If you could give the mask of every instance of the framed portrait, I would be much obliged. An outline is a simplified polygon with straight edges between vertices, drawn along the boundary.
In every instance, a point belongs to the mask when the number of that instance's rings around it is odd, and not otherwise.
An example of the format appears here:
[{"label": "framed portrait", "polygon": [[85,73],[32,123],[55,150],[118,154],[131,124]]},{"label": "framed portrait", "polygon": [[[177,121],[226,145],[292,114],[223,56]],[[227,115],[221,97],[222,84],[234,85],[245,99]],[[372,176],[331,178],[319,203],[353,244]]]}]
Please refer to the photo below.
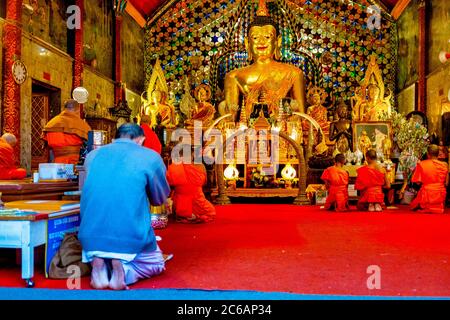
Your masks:
[{"label": "framed portrait", "polygon": [[358,149],[363,152],[363,153],[369,149],[381,150],[386,157],[389,158],[392,150],[392,131],[391,122],[354,122],[353,127],[353,147],[355,152]]}]

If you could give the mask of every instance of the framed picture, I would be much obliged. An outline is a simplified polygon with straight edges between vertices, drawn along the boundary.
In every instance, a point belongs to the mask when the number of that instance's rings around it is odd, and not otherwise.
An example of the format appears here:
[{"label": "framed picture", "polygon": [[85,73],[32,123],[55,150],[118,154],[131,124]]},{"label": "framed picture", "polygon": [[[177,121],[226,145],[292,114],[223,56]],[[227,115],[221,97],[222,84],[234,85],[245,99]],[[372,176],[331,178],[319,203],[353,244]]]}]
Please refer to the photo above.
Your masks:
[{"label": "framed picture", "polygon": [[392,131],[390,122],[354,122],[353,127],[353,147],[355,152],[358,149],[363,152],[363,153],[369,149],[373,149],[382,151],[386,158],[390,158],[392,147]]}]

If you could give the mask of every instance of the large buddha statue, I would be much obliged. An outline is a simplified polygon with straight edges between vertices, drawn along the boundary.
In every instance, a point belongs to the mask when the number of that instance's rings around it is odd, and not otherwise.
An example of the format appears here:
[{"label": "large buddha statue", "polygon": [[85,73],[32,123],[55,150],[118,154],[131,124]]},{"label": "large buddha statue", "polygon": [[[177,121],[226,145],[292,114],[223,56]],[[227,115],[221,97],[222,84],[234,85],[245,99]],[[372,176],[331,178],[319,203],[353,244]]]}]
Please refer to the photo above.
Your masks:
[{"label": "large buddha statue", "polygon": [[[225,99],[227,108],[234,116],[235,122],[237,112],[239,107],[243,98],[246,115],[252,114],[254,104],[263,103],[268,106],[269,116],[276,119],[281,99],[290,96],[292,99],[297,100],[298,110],[292,110],[304,113],[305,107],[305,98],[304,79],[303,72],[297,67],[276,61],[281,58],[281,48],[282,40],[279,33],[278,26],[269,16],[265,1],[260,0],[257,15],[254,20],[249,26],[248,31],[248,36],[245,40],[246,49],[248,53],[248,57],[251,62],[249,66],[231,71],[226,75],[225,82]],[[265,101],[260,101],[262,95]]]}]

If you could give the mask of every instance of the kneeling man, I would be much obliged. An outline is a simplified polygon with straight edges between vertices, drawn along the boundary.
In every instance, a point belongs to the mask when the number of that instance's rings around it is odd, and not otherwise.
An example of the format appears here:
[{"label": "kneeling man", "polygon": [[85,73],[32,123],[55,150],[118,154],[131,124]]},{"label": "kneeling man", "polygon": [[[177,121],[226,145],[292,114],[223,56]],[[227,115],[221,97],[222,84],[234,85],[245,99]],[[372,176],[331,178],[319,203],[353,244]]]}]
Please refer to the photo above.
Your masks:
[{"label": "kneeling man", "polygon": [[390,189],[390,181],[386,170],[378,165],[377,160],[377,154],[375,150],[372,149],[367,151],[365,156],[368,164],[362,167],[357,170],[357,178],[355,184],[355,189],[360,191],[361,195],[357,205],[358,210],[367,210],[371,212],[375,211],[380,212],[382,211],[382,206],[384,203],[384,198],[383,187]]},{"label": "kneeling man", "polygon": [[338,154],[335,158],[335,165],[326,169],[320,178],[325,182],[328,192],[327,199],[325,205],[325,209],[329,210],[334,208],[337,211],[346,211],[349,209],[348,204],[348,184],[349,176],[348,172],[343,169],[346,160],[344,154]]},{"label": "kneeling man", "polygon": [[149,208],[149,198],[152,205],[162,205],[171,191],[166,179],[166,170],[161,158],[156,152],[141,146],[145,138],[142,128],[135,124],[124,124],[118,130],[114,142],[95,150],[88,154],[85,164],[87,172],[86,180],[82,191],[81,204],[81,221],[79,237],[83,250],[83,262],[90,262],[93,268],[91,278],[91,286],[97,289],[107,289],[120,290],[127,289],[127,285],[134,283],[143,278],[148,278],[162,272],[165,267],[163,255],[157,244],[154,232],[151,226],[151,218]]},{"label": "kneeling man", "polygon": [[444,205],[446,197],[446,185],[447,187],[449,182],[448,169],[448,165],[444,162],[438,160],[439,152],[439,147],[436,145],[430,145],[427,150],[428,159],[418,163],[411,180],[414,183],[421,184],[421,187],[416,197],[411,204],[411,209],[416,210],[422,209],[426,212],[433,213],[444,213]]}]

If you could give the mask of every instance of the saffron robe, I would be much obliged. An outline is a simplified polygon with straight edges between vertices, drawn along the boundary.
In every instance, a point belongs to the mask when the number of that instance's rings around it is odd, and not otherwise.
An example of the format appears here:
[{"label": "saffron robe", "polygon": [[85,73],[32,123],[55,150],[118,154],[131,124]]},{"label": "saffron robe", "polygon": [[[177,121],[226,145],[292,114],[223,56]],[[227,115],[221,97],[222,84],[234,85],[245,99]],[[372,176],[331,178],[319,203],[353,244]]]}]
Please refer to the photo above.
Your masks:
[{"label": "saffron robe", "polygon": [[91,129],[89,125],[78,116],[75,112],[64,110],[60,114],[49,121],[43,130],[44,134],[44,138],[48,143],[49,147],[53,150],[55,163],[77,164],[79,160],[79,153],[84,140],[88,139],[88,133]]},{"label": "saffron robe", "polygon": [[27,176],[26,170],[21,168],[17,168],[15,165],[14,154],[14,148],[1,138],[0,139],[0,180],[12,180],[23,179]]},{"label": "saffron robe", "polygon": [[418,163],[411,180],[414,184],[420,182],[422,185],[416,197],[411,204],[411,209],[416,209],[420,208],[431,213],[444,213],[444,205],[446,197],[446,189],[445,185],[448,173],[448,168],[447,164],[438,160],[433,160],[425,160]]},{"label": "saffron robe", "polygon": [[142,124],[141,127],[144,131],[145,139],[143,146],[149,148],[153,150],[159,154],[161,154],[162,148],[161,142],[159,141],[158,137],[148,124]]},{"label": "saffron robe", "polygon": [[335,166],[333,166],[326,169],[323,173],[321,179],[327,183],[328,193],[325,205],[325,209],[328,210],[334,205],[337,211],[346,211],[349,209],[348,204],[348,184],[349,176],[348,172],[342,169]]},{"label": "saffron robe", "polygon": [[386,184],[385,175],[382,171],[368,166],[363,166],[357,170],[357,178],[355,184],[355,189],[360,191],[361,195],[358,202],[357,207],[361,210],[366,208],[369,203],[374,203],[384,204],[384,194],[382,188]]},{"label": "saffron robe", "polygon": [[173,200],[173,207],[174,205],[176,215],[182,219],[192,222],[208,222],[213,220],[216,214],[214,206],[205,198],[202,187],[206,182],[206,170],[203,165],[187,164],[171,164],[168,169],[167,174],[167,179],[170,186],[174,187]]}]

